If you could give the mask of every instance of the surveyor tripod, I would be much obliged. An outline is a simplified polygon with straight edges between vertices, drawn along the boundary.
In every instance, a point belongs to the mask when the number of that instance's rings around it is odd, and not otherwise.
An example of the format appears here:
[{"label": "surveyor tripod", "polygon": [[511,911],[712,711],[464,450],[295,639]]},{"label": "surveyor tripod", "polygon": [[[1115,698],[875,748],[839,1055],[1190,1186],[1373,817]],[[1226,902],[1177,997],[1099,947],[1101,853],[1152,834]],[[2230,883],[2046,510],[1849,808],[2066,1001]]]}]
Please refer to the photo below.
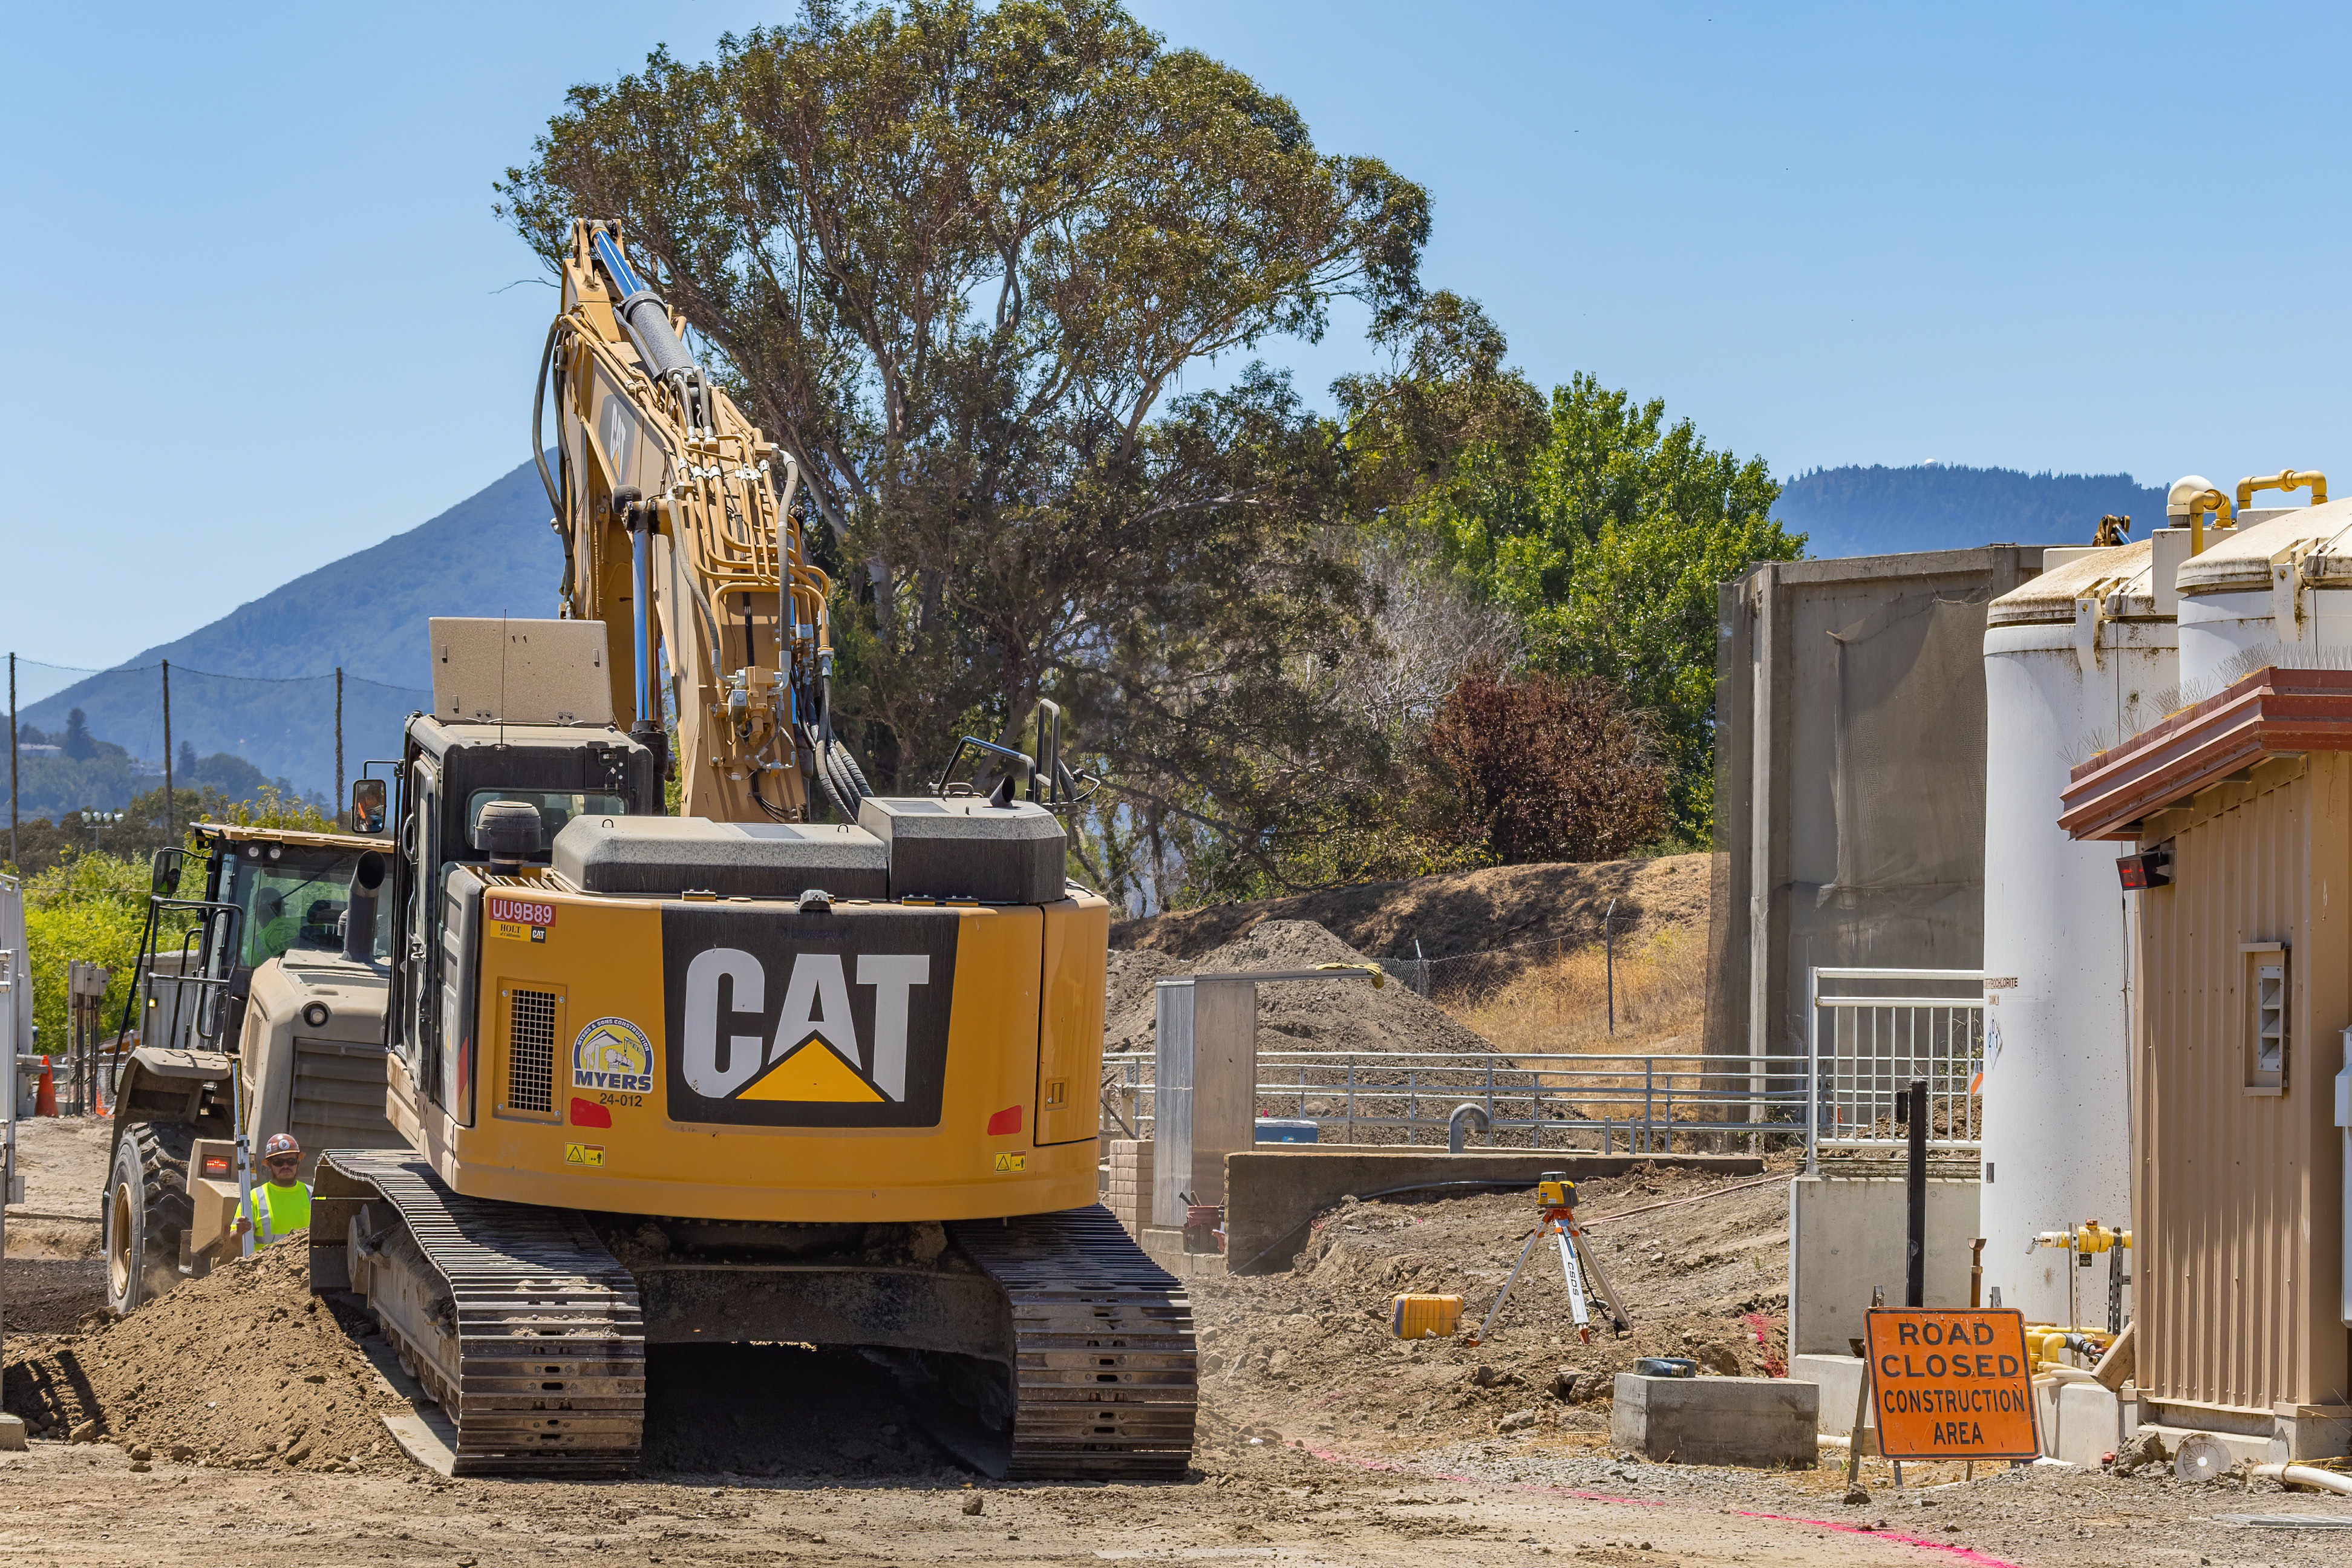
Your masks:
[{"label": "surveyor tripod", "polygon": [[1603,1308],[1616,1334],[1630,1333],[1630,1320],[1613,1286],[1572,1213],[1577,1189],[1561,1173],[1549,1173],[1540,1177],[1537,1191],[1540,1215],[1495,1302],[1470,1343],[1481,1342],[1507,1300],[1521,1271],[1540,1243],[1549,1237],[1558,1244],[1573,1318],[1581,1342],[1591,1342],[1592,1304]]}]

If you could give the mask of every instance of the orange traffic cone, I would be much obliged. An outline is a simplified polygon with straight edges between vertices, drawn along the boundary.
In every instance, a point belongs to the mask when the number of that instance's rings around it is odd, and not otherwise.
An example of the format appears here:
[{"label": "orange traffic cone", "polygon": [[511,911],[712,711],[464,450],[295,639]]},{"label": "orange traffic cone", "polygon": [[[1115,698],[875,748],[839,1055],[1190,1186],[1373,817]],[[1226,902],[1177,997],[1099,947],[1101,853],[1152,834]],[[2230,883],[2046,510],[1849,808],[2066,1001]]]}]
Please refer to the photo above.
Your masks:
[{"label": "orange traffic cone", "polygon": [[37,1091],[35,1111],[37,1117],[58,1117],[58,1111],[52,1068],[45,1060]]}]

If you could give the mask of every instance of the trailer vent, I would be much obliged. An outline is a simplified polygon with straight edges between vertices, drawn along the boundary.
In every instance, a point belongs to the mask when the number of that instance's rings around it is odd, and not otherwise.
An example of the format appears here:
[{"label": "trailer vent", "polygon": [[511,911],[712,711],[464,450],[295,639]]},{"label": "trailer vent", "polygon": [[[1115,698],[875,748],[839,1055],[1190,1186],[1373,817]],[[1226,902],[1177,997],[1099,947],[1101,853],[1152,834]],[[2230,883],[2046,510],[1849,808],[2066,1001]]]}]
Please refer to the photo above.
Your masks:
[{"label": "trailer vent", "polygon": [[509,993],[509,1021],[507,1104],[515,1110],[551,1112],[554,1063],[556,994],[541,990],[516,989]]}]

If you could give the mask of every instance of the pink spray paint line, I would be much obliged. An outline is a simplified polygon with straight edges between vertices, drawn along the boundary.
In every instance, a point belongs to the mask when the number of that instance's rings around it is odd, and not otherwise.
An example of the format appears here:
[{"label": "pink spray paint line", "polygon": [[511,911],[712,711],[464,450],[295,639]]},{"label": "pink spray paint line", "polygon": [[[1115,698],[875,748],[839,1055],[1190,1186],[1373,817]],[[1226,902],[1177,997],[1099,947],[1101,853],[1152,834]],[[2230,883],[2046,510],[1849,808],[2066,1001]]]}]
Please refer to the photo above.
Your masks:
[{"label": "pink spray paint line", "polygon": [[[1625,1506],[1661,1508],[1675,1506],[1663,1500],[1637,1498],[1531,1483],[1496,1482],[1467,1474],[1416,1470],[1385,1461],[1365,1459],[1298,1443],[1291,1445],[1321,1460],[1368,1471],[1386,1472],[1418,1479],[1439,1480]],[[1754,1510],[1728,1509],[1713,1510],[1732,1516],[1837,1531],[1939,1553],[1951,1561],[1976,1568],[2021,1568],[2018,1564],[1969,1548],[1894,1531]]]}]

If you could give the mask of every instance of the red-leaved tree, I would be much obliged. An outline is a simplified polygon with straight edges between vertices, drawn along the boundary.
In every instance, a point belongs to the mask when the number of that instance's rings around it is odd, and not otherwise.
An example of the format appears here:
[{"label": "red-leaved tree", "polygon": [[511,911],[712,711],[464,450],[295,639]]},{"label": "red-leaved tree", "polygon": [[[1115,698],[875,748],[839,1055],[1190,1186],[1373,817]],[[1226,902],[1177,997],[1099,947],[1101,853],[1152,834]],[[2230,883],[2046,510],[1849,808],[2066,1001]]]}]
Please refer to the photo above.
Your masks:
[{"label": "red-leaved tree", "polygon": [[1666,800],[1670,776],[1645,716],[1628,709],[1613,687],[1594,678],[1564,679],[1539,671],[1511,679],[1489,666],[1465,674],[1435,714],[1425,737],[1415,812],[1425,833],[1445,841],[1483,846],[1504,864],[1614,859],[1661,837],[1669,824]]}]

